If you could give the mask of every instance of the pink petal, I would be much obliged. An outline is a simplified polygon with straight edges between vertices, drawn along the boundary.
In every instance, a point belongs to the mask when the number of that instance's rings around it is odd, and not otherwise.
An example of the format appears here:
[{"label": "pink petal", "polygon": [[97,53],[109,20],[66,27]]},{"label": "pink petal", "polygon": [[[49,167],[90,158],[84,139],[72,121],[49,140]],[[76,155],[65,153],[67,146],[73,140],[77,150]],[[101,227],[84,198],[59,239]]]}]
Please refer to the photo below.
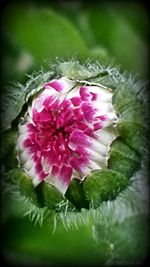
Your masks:
[{"label": "pink petal", "polygon": [[80,88],[80,95],[82,100],[87,101],[92,99],[92,95],[90,93],[88,89],[88,87],[83,86],[81,87]]},{"label": "pink petal", "polygon": [[89,146],[91,145],[91,141],[90,143],[88,136],[83,132],[80,130],[76,130],[72,132],[70,136],[69,140],[76,145]]},{"label": "pink petal", "polygon": [[76,96],[77,97],[73,97],[72,96],[71,101],[74,106],[79,106],[81,102],[81,98]]},{"label": "pink petal", "polygon": [[46,83],[45,82],[44,88],[47,89],[51,89],[51,87],[57,91],[57,92],[61,92],[62,91],[64,87],[62,82],[58,80],[53,80],[53,81]]},{"label": "pink petal", "polygon": [[82,102],[81,109],[83,112],[84,116],[87,121],[92,122],[93,119],[95,114],[96,114],[96,108],[91,105],[91,103],[85,103],[87,102],[83,103]]},{"label": "pink petal", "polygon": [[72,168],[68,166],[65,166],[65,165],[61,167],[59,167],[56,165],[55,164],[52,168],[51,175],[47,177],[47,181],[55,186],[63,195],[65,194],[68,187],[70,183],[72,175]]}]

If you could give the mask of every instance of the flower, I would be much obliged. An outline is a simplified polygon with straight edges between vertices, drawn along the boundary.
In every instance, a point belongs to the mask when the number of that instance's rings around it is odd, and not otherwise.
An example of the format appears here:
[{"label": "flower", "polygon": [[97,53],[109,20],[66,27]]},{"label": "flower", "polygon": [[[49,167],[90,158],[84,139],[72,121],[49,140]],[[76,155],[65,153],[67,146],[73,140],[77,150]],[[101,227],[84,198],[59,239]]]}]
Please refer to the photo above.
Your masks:
[{"label": "flower", "polygon": [[84,82],[79,82],[71,80],[65,77],[53,80],[44,84],[42,92],[36,97],[28,108],[23,121],[19,126],[19,132],[16,146],[18,153],[19,162],[24,171],[29,174],[35,186],[44,180],[53,185],[64,195],[72,179],[75,178],[82,180],[93,170],[99,170],[107,166],[107,162],[109,157],[109,151],[111,143],[117,136],[116,127],[117,117],[112,104],[112,98],[113,94],[111,89],[105,87],[100,84]]}]

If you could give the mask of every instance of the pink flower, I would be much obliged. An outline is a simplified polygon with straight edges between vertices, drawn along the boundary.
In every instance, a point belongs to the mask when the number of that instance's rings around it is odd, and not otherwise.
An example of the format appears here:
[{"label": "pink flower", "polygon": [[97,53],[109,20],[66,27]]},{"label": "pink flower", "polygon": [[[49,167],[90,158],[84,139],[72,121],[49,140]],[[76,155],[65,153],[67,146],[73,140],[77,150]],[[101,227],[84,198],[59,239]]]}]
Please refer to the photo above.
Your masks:
[{"label": "pink flower", "polygon": [[106,166],[109,155],[109,151],[110,145],[117,135],[115,129],[117,118],[112,105],[112,91],[99,84],[87,85],[82,86],[73,81],[63,77],[44,84],[42,93],[38,97],[34,99],[25,116],[24,124],[19,124],[19,134],[17,144],[18,155],[21,167],[29,174],[35,186],[44,180],[55,186],[60,192],[65,193],[71,181],[74,177],[82,180],[93,170],[99,170]]}]

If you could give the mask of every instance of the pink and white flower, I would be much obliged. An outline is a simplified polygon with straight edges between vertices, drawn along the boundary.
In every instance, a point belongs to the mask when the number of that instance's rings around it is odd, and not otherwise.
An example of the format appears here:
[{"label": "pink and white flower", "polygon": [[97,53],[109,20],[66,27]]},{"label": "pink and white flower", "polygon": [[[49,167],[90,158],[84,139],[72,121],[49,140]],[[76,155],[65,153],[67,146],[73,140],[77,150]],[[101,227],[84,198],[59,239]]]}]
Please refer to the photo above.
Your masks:
[{"label": "pink and white flower", "polygon": [[20,165],[31,178],[35,187],[44,180],[55,186],[60,192],[65,193],[72,179],[75,178],[82,180],[93,170],[99,170],[107,166],[107,162],[109,157],[109,151],[111,143],[118,136],[115,130],[117,119],[112,103],[112,91],[99,84],[78,83],[63,77],[62,78],[51,81],[43,85],[43,91],[34,99],[25,116],[24,123],[19,125],[19,133],[17,143],[17,148]]}]

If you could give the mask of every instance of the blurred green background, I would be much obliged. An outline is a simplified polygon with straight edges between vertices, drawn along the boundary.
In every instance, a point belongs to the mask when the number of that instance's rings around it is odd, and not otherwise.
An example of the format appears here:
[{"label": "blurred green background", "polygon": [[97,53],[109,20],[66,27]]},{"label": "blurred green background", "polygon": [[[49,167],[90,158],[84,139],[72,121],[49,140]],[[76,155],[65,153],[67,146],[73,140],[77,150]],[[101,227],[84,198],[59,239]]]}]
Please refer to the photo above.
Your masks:
[{"label": "blurred green background", "polygon": [[[128,71],[135,75],[139,79],[147,79],[148,75],[148,16],[144,5],[137,2],[105,2],[99,3],[97,2],[88,4],[82,1],[27,1],[25,2],[20,1],[7,4],[3,10],[2,15],[2,81],[4,85],[9,81],[14,81],[25,82],[27,78],[26,74],[31,74],[33,71],[38,70],[42,67],[48,69],[50,65],[58,60],[65,61],[73,58],[78,59],[82,62],[89,59],[108,65],[120,66],[121,71]],[[146,238],[147,232],[146,218],[143,216],[133,228],[133,222],[136,218],[127,219],[120,225],[112,225],[109,233],[106,224],[101,226],[102,228],[97,227],[96,239],[93,239],[93,228],[91,223],[78,228],[67,231],[60,222],[55,234],[52,233],[54,225],[46,224],[41,227],[38,225],[34,226],[28,219],[22,217],[22,210],[19,204],[11,199],[8,194],[2,209],[3,243],[3,252],[5,260],[9,263],[19,264],[17,266],[32,265],[40,265],[47,266],[48,264],[55,265],[64,263],[68,263],[74,265],[95,265],[108,260],[121,261],[138,261],[145,257],[147,246]],[[115,246],[115,253],[113,253],[113,246]],[[134,248],[130,252],[130,247]]]},{"label": "blurred green background", "polygon": [[83,61],[89,58],[108,64],[112,64],[120,66],[122,70],[127,70],[143,78],[147,77],[148,57],[148,16],[145,7],[139,3],[133,2],[128,3],[122,2],[112,2],[87,4],[86,1],[33,1],[21,2],[7,4],[2,14],[2,28],[3,40],[2,44],[3,66],[3,74],[4,80],[13,79],[21,81],[25,80],[25,73],[29,73],[34,70],[42,66],[47,68],[51,62],[56,60],[56,57],[61,60],[67,60],[71,58],[77,58]]}]

